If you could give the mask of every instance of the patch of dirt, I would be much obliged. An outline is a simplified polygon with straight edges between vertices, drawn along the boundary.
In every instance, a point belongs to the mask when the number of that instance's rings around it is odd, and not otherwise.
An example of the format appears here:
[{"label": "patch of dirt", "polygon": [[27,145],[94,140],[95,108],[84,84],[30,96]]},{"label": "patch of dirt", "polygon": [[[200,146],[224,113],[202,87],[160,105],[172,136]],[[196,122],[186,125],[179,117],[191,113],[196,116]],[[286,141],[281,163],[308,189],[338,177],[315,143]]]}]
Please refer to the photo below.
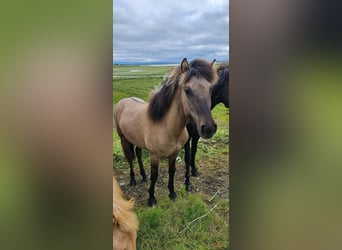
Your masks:
[{"label": "patch of dirt", "polygon": [[[220,199],[228,200],[229,196],[229,163],[228,155],[221,155],[219,156],[212,156],[202,157],[198,156],[196,159],[197,166],[200,176],[196,177],[191,176],[190,179],[192,187],[192,193],[196,194],[197,193],[203,194],[208,200],[217,192],[218,192],[216,196]],[[137,182],[136,186],[132,187],[129,185],[130,179],[128,166],[126,169],[114,168],[114,175],[118,181],[127,199],[132,197],[135,199],[138,206],[143,207],[147,207],[148,191],[150,183],[149,177],[150,169],[150,165],[145,165],[145,170],[148,177],[148,182],[141,182],[142,179],[140,175],[137,161],[134,162],[135,170],[135,178]],[[159,173],[155,191],[155,196],[157,200],[163,196],[168,196],[169,192],[167,187],[168,181],[168,166],[167,161],[161,161],[159,165]],[[185,164],[183,163],[176,163],[175,184],[175,190],[178,195],[180,189],[184,188],[185,174]]]}]

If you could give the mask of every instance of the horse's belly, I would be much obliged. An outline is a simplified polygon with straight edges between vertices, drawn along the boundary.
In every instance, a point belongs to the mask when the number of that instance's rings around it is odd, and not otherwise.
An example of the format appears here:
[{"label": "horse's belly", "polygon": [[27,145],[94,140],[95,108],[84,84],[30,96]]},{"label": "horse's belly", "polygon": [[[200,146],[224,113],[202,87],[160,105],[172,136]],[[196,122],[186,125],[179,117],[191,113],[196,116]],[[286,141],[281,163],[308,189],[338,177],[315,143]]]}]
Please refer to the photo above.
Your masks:
[{"label": "horse's belly", "polygon": [[154,145],[150,143],[147,143],[147,148],[150,153],[159,157],[167,157],[174,154],[180,150],[180,148],[179,147],[174,145],[170,145],[166,143],[164,144]]}]

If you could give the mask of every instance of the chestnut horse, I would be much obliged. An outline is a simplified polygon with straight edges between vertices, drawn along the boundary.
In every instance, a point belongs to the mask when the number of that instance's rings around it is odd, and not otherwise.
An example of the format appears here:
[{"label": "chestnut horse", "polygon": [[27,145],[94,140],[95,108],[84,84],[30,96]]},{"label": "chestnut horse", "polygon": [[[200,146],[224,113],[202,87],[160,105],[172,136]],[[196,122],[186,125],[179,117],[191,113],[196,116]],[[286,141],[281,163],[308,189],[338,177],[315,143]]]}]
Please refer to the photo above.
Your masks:
[{"label": "chestnut horse", "polygon": [[133,166],[133,161],[135,156],[134,149],[135,145],[141,173],[143,172],[143,168],[141,160],[141,149],[146,149],[150,152],[151,170],[151,184],[149,190],[149,196],[148,203],[150,207],[157,203],[154,194],[155,184],[158,177],[158,170],[159,162],[162,157],[168,157],[169,161],[169,180],[168,184],[169,192],[169,198],[173,200],[177,197],[174,188],[175,161],[178,153],[188,140],[188,133],[186,129],[186,124],[191,116],[201,137],[206,138],[211,138],[216,131],[217,126],[211,115],[211,95],[212,87],[217,79],[217,73],[215,69],[214,62],[210,63],[201,59],[195,59],[189,64],[185,57],[179,66],[174,69],[158,90],[153,93],[148,104],[137,98],[125,98],[119,101],[115,109],[114,118],[117,132],[121,140],[122,147],[126,158],[130,166],[131,184],[135,185]]},{"label": "chestnut horse", "polygon": [[138,222],[136,214],[133,211],[133,204],[134,204],[133,200],[128,201],[123,198],[122,192],[115,178],[113,176],[113,250],[136,250],[136,242],[138,226]]}]

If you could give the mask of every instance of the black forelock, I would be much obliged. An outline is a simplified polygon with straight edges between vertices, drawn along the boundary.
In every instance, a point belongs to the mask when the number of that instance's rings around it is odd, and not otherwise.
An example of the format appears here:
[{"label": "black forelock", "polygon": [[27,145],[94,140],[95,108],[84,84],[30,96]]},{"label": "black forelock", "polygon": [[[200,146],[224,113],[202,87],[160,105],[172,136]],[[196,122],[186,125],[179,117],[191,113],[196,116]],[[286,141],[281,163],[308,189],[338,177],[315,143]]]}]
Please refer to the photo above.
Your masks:
[{"label": "black forelock", "polygon": [[204,78],[209,82],[213,83],[213,81],[215,81],[217,73],[211,63],[208,62],[202,59],[194,59],[189,65],[189,70],[184,74],[186,74],[184,80],[185,83],[189,81],[193,76],[200,78]]}]

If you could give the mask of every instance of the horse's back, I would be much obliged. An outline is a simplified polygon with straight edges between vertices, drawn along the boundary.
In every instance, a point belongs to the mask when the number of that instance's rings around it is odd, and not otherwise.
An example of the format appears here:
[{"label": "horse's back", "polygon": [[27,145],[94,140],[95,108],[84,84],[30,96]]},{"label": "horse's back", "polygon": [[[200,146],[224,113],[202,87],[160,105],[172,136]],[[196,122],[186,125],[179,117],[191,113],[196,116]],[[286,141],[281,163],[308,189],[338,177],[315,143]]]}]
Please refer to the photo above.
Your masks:
[{"label": "horse's back", "polygon": [[114,115],[116,127],[118,132],[120,136],[123,136],[129,141],[133,144],[139,146],[137,147],[145,148],[143,128],[146,126],[147,118],[146,111],[147,113],[147,103],[141,99],[135,97],[126,98],[122,99],[118,102],[116,106]]},{"label": "horse's back", "polygon": [[136,118],[141,120],[142,115],[140,114],[145,111],[147,107],[147,103],[145,102],[141,99],[134,97],[130,97],[132,98],[124,98],[119,101],[116,106],[114,115],[116,123],[120,123],[119,124],[123,121],[125,121],[125,123],[130,122],[135,123],[137,122]]},{"label": "horse's back", "polygon": [[137,108],[142,105],[143,106],[145,106],[147,103],[143,100],[139,98],[135,97],[130,97],[128,98],[124,98],[122,99],[116,104],[115,113],[119,113],[121,109],[122,109],[126,107],[130,108],[132,107]]}]

